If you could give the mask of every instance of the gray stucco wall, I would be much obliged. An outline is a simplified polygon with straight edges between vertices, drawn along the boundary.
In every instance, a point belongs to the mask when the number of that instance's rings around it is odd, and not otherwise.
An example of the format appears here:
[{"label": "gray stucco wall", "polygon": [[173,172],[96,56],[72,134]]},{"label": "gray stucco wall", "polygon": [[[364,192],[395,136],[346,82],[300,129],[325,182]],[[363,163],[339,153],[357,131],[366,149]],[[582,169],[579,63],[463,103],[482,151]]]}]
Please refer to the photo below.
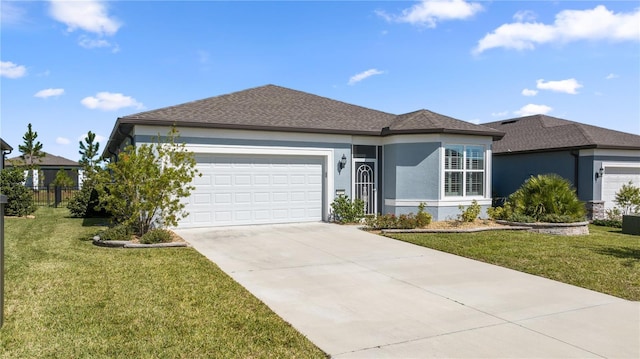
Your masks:
[{"label": "gray stucco wall", "polygon": [[[431,214],[433,222],[434,221],[456,220],[461,211],[458,206],[426,206],[425,211]],[[418,209],[417,207],[393,206],[386,206],[387,213],[391,213],[397,216],[402,214],[417,213]],[[481,212],[479,216],[481,218],[487,218],[487,209],[491,206],[487,205],[481,205]]]},{"label": "gray stucco wall", "polygon": [[501,154],[493,156],[492,185],[494,198],[499,197],[506,197],[517,190],[523,183],[527,179],[533,175],[555,173],[567,179],[575,186],[576,182],[575,166],[576,156],[572,155],[570,150],[553,152],[522,154]]},{"label": "gray stucco wall", "polygon": [[502,154],[493,156],[493,177],[492,181],[494,197],[505,197],[517,190],[527,178],[533,175],[555,173],[569,180],[576,189],[579,199],[583,201],[600,200],[600,186],[596,185],[594,174],[601,167],[603,162],[624,162],[637,163],[638,159],[634,157],[616,156],[575,156],[571,150],[550,152],[526,154]]},{"label": "gray stucco wall", "polygon": [[392,199],[438,199],[440,191],[439,154],[440,143],[403,143],[385,145],[383,150],[384,164],[384,192],[385,198]]}]

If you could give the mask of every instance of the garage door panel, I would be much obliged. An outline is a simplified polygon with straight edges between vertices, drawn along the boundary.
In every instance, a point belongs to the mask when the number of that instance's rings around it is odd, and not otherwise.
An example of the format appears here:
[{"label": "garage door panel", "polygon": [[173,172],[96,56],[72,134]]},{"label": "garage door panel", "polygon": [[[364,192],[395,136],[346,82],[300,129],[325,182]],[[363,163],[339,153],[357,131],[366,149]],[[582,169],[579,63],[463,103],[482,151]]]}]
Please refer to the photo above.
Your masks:
[{"label": "garage door panel", "polygon": [[193,203],[196,204],[207,204],[211,203],[211,194],[205,193],[198,193],[193,195]]},{"label": "garage door panel", "polygon": [[609,209],[615,207],[615,195],[620,189],[624,185],[630,182],[635,186],[640,186],[640,167],[606,167],[605,173],[602,179],[602,192],[601,197],[605,204],[605,208]]},{"label": "garage door panel", "polygon": [[197,168],[203,176],[195,178],[192,183],[196,188],[189,199],[186,210],[191,214],[180,223],[181,227],[194,227],[298,222],[305,221],[318,221],[322,219],[322,157],[284,156],[261,156],[196,154]]},{"label": "garage door panel", "polygon": [[245,192],[247,193],[236,193],[235,198],[235,203],[240,204],[250,204],[251,202],[251,193],[249,192]]}]

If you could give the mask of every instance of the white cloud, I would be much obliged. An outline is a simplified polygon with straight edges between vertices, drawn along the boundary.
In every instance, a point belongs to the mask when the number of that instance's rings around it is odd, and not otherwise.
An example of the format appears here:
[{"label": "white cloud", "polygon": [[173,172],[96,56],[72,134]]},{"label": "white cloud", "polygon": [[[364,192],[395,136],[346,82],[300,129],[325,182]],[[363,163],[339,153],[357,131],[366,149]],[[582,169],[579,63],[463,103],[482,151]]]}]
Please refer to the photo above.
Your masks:
[{"label": "white cloud", "polygon": [[464,19],[471,17],[484,8],[478,3],[469,3],[463,0],[422,0],[421,2],[413,6],[402,11],[401,15],[390,15],[382,11],[375,12],[387,21],[391,21],[407,23],[414,25],[423,25],[432,28],[436,27],[438,22],[449,20]]},{"label": "white cloud", "polygon": [[522,10],[513,15],[513,19],[518,22],[533,21],[535,20],[537,16],[535,12],[528,10]]},{"label": "white cloud", "polygon": [[113,111],[128,107],[134,107],[138,109],[143,109],[144,105],[133,98],[129,96],[126,96],[120,93],[100,92],[93,96],[86,97],[80,101],[84,106],[90,109],[97,109],[105,111]]},{"label": "white cloud", "polygon": [[526,89],[526,88],[522,90],[521,94],[524,96],[536,96],[538,92],[537,90]]},{"label": "white cloud", "polygon": [[55,141],[56,141],[57,144],[64,145],[68,145],[70,142],[70,140],[66,138],[62,137],[57,137]]},{"label": "white cloud", "polygon": [[370,69],[363,72],[357,74],[351,77],[348,82],[349,85],[353,85],[367,78],[375,75],[379,75],[385,73],[382,71],[380,71],[374,68],[375,69]]},{"label": "white cloud", "polygon": [[514,110],[514,114],[521,116],[526,116],[538,114],[545,114],[553,110],[552,109],[552,108],[548,106],[544,105],[532,104],[528,104],[515,111]]},{"label": "white cloud", "polygon": [[89,49],[94,48],[111,47],[112,45],[111,43],[106,40],[102,39],[93,39],[87,36],[82,35],[84,36],[80,36],[78,44],[82,47]]},{"label": "white cloud", "polygon": [[537,88],[543,90],[548,90],[557,92],[561,92],[571,94],[577,94],[577,89],[583,87],[576,79],[572,78],[570,79],[555,81],[549,81],[545,82],[544,79],[537,80]]},{"label": "white cloud", "polygon": [[38,91],[34,96],[34,97],[45,98],[57,96],[64,94],[64,89],[60,88],[48,88],[50,89],[46,89]]},{"label": "white cloud", "polygon": [[608,80],[612,79],[620,77],[619,76],[619,75],[612,73],[611,73],[604,78]]},{"label": "white cloud", "polygon": [[509,111],[501,111],[499,112],[495,112],[491,113],[491,116],[496,117],[503,117],[508,115],[509,113]]},{"label": "white cloud", "polygon": [[67,25],[69,33],[79,29],[100,35],[112,35],[116,33],[122,24],[113,17],[109,16],[105,2],[97,0],[71,1],[67,0],[51,0],[50,14],[54,19]]},{"label": "white cloud", "polygon": [[480,119],[473,119],[469,121],[468,122],[475,124],[480,124]]},{"label": "white cloud", "polygon": [[2,1],[2,5],[0,7],[0,24],[4,25],[8,25],[21,24],[25,19],[26,10],[16,5],[16,2],[8,1]]},{"label": "white cloud", "polygon": [[25,66],[15,64],[15,63],[7,61],[0,61],[0,76],[14,79],[22,77],[26,75],[27,71]]},{"label": "white cloud", "polygon": [[592,9],[582,10],[564,10],[558,13],[553,24],[546,24],[535,22],[520,22],[504,24],[482,38],[473,50],[474,55],[490,49],[500,47],[519,50],[532,50],[538,45],[549,43],[564,43],[583,40],[636,41],[640,41],[640,27],[636,24],[640,23],[640,8],[628,13],[614,13],[601,4]]}]

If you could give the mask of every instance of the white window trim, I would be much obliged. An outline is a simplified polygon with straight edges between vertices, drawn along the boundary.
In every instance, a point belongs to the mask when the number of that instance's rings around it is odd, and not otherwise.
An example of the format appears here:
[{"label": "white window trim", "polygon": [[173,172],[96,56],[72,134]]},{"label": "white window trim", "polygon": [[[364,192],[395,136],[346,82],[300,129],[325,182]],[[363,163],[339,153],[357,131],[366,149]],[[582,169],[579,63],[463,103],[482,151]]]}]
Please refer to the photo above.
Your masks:
[{"label": "white window trim", "polygon": [[[490,175],[491,161],[491,152],[489,147],[485,144],[469,143],[443,143],[441,147],[440,164],[441,173],[440,174],[440,196],[441,202],[454,201],[460,201],[476,199],[485,199],[490,198],[490,183],[491,179]],[[467,146],[483,147],[484,159],[484,166],[483,170],[466,170],[466,150]],[[463,168],[462,170],[445,170],[446,158],[446,148],[449,146],[463,146],[463,156],[462,160]],[[462,171],[462,188],[463,192],[462,196],[447,196],[445,190],[446,172],[453,172],[451,171],[457,172]],[[483,172],[483,195],[466,195],[466,172]]]}]

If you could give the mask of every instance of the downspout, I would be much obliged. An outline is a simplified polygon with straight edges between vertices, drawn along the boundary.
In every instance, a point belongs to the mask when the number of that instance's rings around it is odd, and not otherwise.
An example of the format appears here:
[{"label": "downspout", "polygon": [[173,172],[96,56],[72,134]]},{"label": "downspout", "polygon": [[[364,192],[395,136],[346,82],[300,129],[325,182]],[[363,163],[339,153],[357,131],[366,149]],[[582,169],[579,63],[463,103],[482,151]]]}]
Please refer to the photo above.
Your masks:
[{"label": "downspout", "polygon": [[135,138],[129,134],[127,133],[123,133],[121,130],[120,126],[118,126],[117,129],[118,134],[119,134],[123,136],[128,137],[130,140],[130,144],[134,146],[135,146]]},{"label": "downspout", "polygon": [[113,152],[110,148],[107,148],[107,150],[112,156],[112,158],[115,158],[115,162],[119,161],[118,160],[118,153]]},{"label": "downspout", "polygon": [[3,150],[2,153],[2,167],[4,170],[5,166],[5,160],[7,155],[11,154],[13,149],[12,148],[7,151],[8,150]]}]

